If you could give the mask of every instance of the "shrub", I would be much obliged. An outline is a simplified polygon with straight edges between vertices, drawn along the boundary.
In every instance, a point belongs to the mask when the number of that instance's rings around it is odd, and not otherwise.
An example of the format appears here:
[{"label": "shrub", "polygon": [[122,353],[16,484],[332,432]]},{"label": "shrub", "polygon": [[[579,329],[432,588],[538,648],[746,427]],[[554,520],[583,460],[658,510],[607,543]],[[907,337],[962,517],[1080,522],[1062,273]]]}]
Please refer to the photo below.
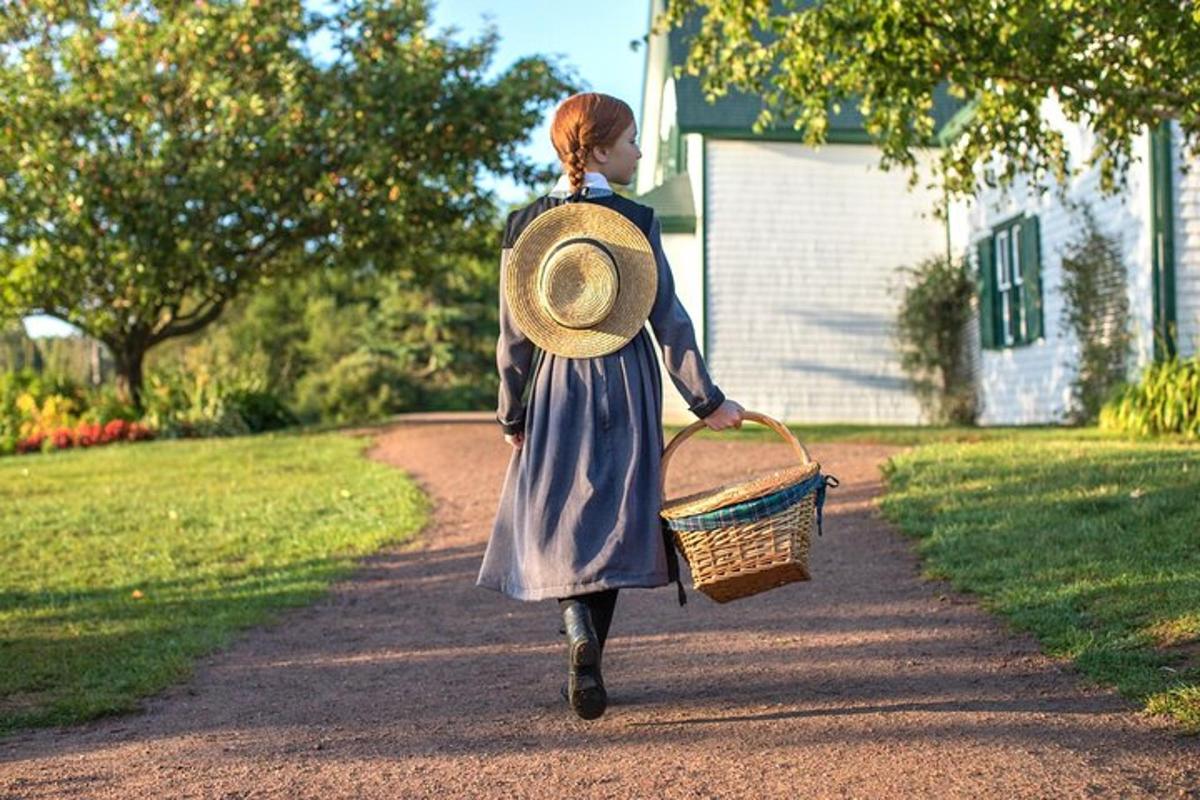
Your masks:
[{"label": "shrub", "polygon": [[940,255],[925,259],[914,267],[902,267],[897,271],[910,274],[910,279],[904,288],[897,320],[897,335],[901,356],[901,365],[928,416],[937,423],[974,424],[977,414],[977,399],[967,356],[967,326],[976,289],[963,258],[955,259]]},{"label": "shrub", "polygon": [[1127,357],[1132,340],[1128,327],[1129,307],[1125,266],[1122,260],[1120,240],[1101,232],[1090,205],[1082,205],[1082,228],[1062,256],[1063,323],[1073,332],[1079,347],[1078,358],[1067,365],[1075,374],[1072,383],[1072,407],[1068,412],[1068,420],[1077,424],[1088,424],[1095,421],[1106,398],[1125,380]]},{"label": "shrub", "polygon": [[137,411],[132,405],[121,400],[114,385],[107,384],[89,392],[87,398],[87,409],[79,416],[85,421],[98,423],[103,426],[114,420],[123,420],[129,423],[140,418]]},{"label": "shrub", "polygon": [[299,420],[284,404],[282,400],[274,393],[266,390],[237,389],[227,394],[226,401],[242,418],[251,432],[260,432],[273,430],[298,424]]},{"label": "shrub", "polygon": [[233,364],[211,357],[211,348],[196,346],[185,351],[183,360],[154,370],[147,375],[147,389],[144,396],[146,421],[170,437],[220,436],[243,435],[287,426],[296,423],[296,419],[277,396],[269,390],[255,359],[246,359],[242,364]]},{"label": "shrub", "polygon": [[70,379],[55,373],[40,373],[29,367],[0,373],[0,454],[10,454],[16,452],[21,441],[36,433],[50,434],[56,428],[70,425],[78,408],[86,402],[83,391]]},{"label": "shrub", "polygon": [[57,375],[36,373],[29,368],[0,374],[0,455],[20,454],[78,447],[92,447],[118,441],[136,441],[154,437],[154,431],[142,423],[133,421],[134,414],[131,408],[114,401],[111,391],[99,390],[86,391],[69,380]]},{"label": "shrub", "polygon": [[300,381],[296,390],[300,412],[308,417],[344,423],[378,419],[397,412],[417,407],[422,392],[418,384],[405,372],[401,363],[389,353],[361,350],[343,357],[327,370],[307,374]]},{"label": "shrub", "polygon": [[1148,365],[1137,383],[1121,385],[1115,389],[1110,399],[1099,411],[1099,424],[1102,429],[1145,435],[1180,433],[1193,438],[1200,437],[1200,353],[1187,360],[1176,358]]}]

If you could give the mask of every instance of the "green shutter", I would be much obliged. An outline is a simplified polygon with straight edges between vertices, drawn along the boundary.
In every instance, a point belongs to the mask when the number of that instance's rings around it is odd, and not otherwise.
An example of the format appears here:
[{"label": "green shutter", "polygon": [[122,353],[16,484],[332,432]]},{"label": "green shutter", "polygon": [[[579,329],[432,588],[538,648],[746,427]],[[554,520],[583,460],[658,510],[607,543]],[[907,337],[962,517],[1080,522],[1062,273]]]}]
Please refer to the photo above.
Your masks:
[{"label": "green shutter", "polygon": [[673,124],[669,132],[668,137],[665,143],[666,153],[666,167],[664,171],[664,178],[677,174],[683,171],[681,161],[680,144],[681,136],[678,126]]},{"label": "green shutter", "polygon": [[979,319],[980,323],[981,346],[986,349],[993,349],[996,345],[995,282],[993,259],[993,240],[990,235],[978,243],[978,261],[980,285]]},{"label": "green shutter", "polygon": [[1035,215],[1022,220],[1020,224],[1022,288],[1022,312],[1025,316],[1029,341],[1034,341],[1043,336],[1044,331],[1040,252],[1039,220]]}]

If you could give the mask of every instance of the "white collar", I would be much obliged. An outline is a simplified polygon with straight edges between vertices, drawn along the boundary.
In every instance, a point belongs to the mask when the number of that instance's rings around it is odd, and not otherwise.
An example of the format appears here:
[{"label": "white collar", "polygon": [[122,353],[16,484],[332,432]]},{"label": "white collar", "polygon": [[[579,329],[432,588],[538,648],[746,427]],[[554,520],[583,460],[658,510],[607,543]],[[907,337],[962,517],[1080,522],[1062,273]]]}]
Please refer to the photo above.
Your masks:
[{"label": "white collar", "polygon": [[[590,171],[586,171],[584,177],[584,186],[587,190],[587,194],[591,195],[602,194],[601,190],[612,193],[613,191],[608,181],[602,173]],[[559,178],[549,194],[553,196],[569,196],[571,192],[569,175],[563,174]]]}]

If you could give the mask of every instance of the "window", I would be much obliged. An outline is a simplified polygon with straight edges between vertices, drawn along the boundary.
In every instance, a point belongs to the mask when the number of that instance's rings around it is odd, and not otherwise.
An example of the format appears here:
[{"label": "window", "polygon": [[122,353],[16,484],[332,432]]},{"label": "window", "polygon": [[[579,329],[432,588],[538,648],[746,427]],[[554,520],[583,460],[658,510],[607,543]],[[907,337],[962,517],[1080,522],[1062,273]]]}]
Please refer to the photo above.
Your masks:
[{"label": "window", "polygon": [[1011,347],[1032,343],[1043,335],[1039,226],[1037,217],[1017,217],[998,225],[978,243],[979,271],[981,289],[980,320],[982,346],[988,349]]}]

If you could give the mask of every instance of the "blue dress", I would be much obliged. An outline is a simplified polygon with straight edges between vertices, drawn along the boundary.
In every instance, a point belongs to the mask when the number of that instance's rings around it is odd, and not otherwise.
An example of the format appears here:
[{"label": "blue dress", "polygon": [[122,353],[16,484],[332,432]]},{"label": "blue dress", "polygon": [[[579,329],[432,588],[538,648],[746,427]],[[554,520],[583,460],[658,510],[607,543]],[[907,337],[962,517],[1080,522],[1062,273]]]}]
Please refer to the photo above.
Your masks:
[{"label": "blue dress", "polygon": [[[660,347],[670,379],[699,419],[714,411],[726,398],[711,378],[697,346],[694,325],[678,298],[661,239],[661,226],[652,208],[604,191],[563,198],[548,194],[508,216],[501,255],[500,330],[496,351],[500,381],[497,420],[505,433],[525,432],[522,448],[512,450],[494,522],[476,583],[519,600],[536,601],[620,587],[658,587],[678,579],[677,557],[661,522],[662,382],[654,346]],[[535,363],[535,345],[516,326],[504,299],[504,264],[519,233],[538,214],[564,202],[598,202],[619,211],[643,229],[653,250],[658,272],[657,294],[646,325],[623,348],[602,357],[571,358],[542,351]]]}]

